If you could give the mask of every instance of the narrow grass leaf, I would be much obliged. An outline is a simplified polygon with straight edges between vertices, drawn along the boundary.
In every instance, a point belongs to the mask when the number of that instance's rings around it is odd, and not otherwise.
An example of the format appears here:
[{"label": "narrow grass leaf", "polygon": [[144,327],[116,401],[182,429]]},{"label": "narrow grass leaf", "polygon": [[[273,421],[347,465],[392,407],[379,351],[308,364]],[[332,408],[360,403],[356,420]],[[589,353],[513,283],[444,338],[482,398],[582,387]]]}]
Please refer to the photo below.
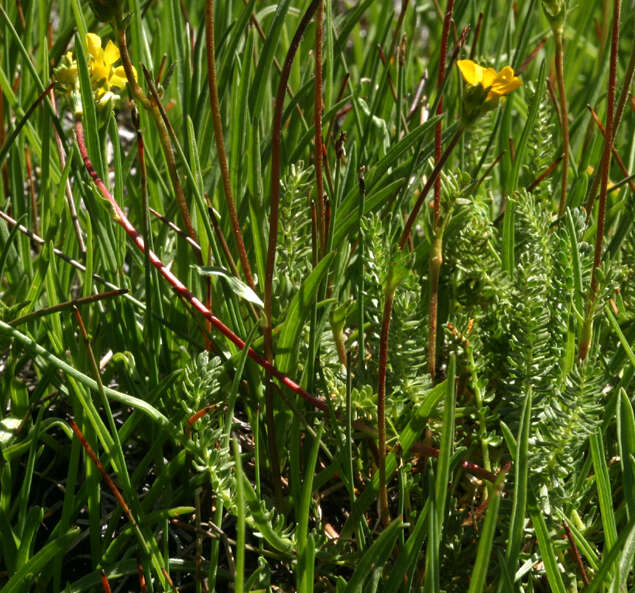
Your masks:
[{"label": "narrow grass leaf", "polygon": [[591,451],[595,476],[595,481],[598,494],[599,503],[605,540],[606,549],[612,548],[617,539],[617,533],[616,520],[613,508],[613,503],[612,492],[602,435],[598,432],[590,436]]},{"label": "narrow grass leaf", "polygon": [[635,416],[630,399],[624,389],[620,389],[617,405],[617,432],[620,456],[623,478],[623,487],[628,513],[630,519],[635,518],[635,465],[633,461],[635,454]]},{"label": "narrow grass leaf", "polygon": [[470,585],[467,593],[482,593],[485,588],[487,573],[490,565],[491,555],[498,517],[500,506],[501,495],[495,486],[490,486],[489,491],[488,508],[485,520],[480,535],[475,564],[470,579]]},{"label": "narrow grass leaf", "polygon": [[278,367],[284,374],[294,374],[296,367],[299,348],[299,342],[301,337],[303,326],[310,314],[312,305],[318,294],[319,289],[335,257],[335,253],[333,252],[323,258],[304,281],[292,300],[286,312],[286,318],[281,328],[276,350]]},{"label": "narrow grass leaf", "polygon": [[15,572],[0,591],[0,593],[17,593],[25,590],[24,587],[25,583],[30,581],[34,576],[45,570],[56,557],[64,555],[70,546],[77,538],[80,532],[80,528],[74,527],[64,534],[56,538],[42,547],[38,553],[32,557],[28,563]]},{"label": "narrow grass leaf", "polygon": [[533,392],[530,386],[524,401],[521,416],[516,452],[514,458],[514,484],[512,512],[507,547],[505,556],[508,573],[515,574],[520,550],[522,546],[528,493],[528,484],[529,462],[528,458],[529,448],[529,438],[531,427],[531,419]]},{"label": "narrow grass leaf", "polygon": [[271,69],[273,62],[275,52],[281,38],[281,31],[291,0],[281,0],[278,4],[273,20],[265,41],[256,70],[252,87],[250,94],[250,110],[253,116],[259,115],[261,110],[266,88],[269,83]]},{"label": "narrow grass leaf", "polygon": [[559,569],[557,556],[551,541],[546,523],[543,514],[539,509],[534,511],[530,511],[530,515],[538,542],[541,557],[544,565],[548,583],[553,593],[568,593],[564,583]]},{"label": "narrow grass leaf", "polygon": [[365,582],[374,569],[381,568],[388,558],[392,551],[398,537],[404,525],[400,519],[395,519],[391,524],[387,526],[360,559],[354,572],[345,589],[345,593],[361,593],[364,589]]}]

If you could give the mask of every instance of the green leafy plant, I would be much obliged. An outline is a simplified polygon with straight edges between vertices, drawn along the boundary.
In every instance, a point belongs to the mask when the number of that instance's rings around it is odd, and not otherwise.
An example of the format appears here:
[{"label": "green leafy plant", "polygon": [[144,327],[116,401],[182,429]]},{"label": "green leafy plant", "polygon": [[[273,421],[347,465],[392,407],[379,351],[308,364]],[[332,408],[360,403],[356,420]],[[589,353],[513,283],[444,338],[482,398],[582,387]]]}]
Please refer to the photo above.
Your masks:
[{"label": "green leafy plant", "polygon": [[0,592],[129,590],[350,592],[614,592],[634,589],[635,439],[633,396],[635,365],[634,114],[628,107],[635,68],[633,16],[619,0],[601,3],[533,2],[328,2],[320,0],[170,2],[43,0],[0,7]]}]

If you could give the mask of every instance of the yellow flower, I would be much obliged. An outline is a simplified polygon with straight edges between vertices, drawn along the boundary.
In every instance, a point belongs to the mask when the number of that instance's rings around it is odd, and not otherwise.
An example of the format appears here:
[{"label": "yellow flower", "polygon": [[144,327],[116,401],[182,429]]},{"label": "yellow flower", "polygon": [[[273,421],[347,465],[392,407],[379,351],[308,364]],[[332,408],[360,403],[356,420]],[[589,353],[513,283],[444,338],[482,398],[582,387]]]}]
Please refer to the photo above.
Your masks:
[{"label": "yellow flower", "polygon": [[463,96],[462,111],[462,121],[465,126],[469,126],[484,114],[497,106],[500,99],[522,85],[522,81],[514,75],[514,71],[510,66],[506,66],[499,72],[492,68],[486,68],[470,60],[460,60],[456,62],[464,79],[468,86]]},{"label": "yellow flower", "polygon": [[[100,100],[107,96],[111,97],[116,95],[111,92],[111,88],[123,89],[127,82],[127,80],[123,66],[113,66],[120,58],[120,53],[118,47],[111,41],[108,42],[104,50],[101,46],[102,39],[97,35],[93,33],[87,33],[86,38],[86,43],[89,56],[89,66],[92,86],[96,93],[97,100]],[[133,69],[134,75],[136,80],[136,70]]]},{"label": "yellow flower", "polygon": [[488,91],[486,101],[491,101],[507,94],[518,88],[523,84],[519,77],[514,76],[514,70],[509,66],[505,66],[498,74],[495,69],[490,67],[485,68],[476,63],[471,60],[458,60],[457,64],[465,81],[472,86],[479,86]]}]

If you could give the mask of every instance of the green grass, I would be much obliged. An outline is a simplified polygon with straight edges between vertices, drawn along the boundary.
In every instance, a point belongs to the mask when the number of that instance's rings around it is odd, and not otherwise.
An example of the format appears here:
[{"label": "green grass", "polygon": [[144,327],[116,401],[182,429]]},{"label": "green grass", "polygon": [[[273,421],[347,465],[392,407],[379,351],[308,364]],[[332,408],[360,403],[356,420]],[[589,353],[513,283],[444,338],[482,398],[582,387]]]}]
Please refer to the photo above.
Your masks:
[{"label": "green grass", "polygon": [[[41,1],[3,3],[0,18],[0,592],[121,590],[357,592],[626,592],[635,590],[635,413],[635,236],[634,223],[635,116],[627,93],[633,89],[635,14],[624,1],[569,2],[564,24],[563,78],[558,79],[557,45],[541,1],[359,2],[216,0],[211,37],[205,2]],[[463,130],[470,93],[454,62],[469,58],[498,70],[512,64],[524,84]],[[137,72],[137,83],[118,91],[120,102],[95,103],[95,62],[83,43],[87,31],[115,43]],[[67,51],[77,61],[75,99],[58,80]],[[587,105],[614,135],[612,160],[604,161],[605,138]],[[570,142],[562,135],[560,82],[565,90]],[[562,152],[569,144],[568,181],[562,194]],[[316,121],[322,131],[323,159],[316,163]],[[54,101],[43,93],[58,71]],[[444,13],[451,5],[453,24],[444,31]],[[440,59],[445,52],[445,78],[439,81]]]}]

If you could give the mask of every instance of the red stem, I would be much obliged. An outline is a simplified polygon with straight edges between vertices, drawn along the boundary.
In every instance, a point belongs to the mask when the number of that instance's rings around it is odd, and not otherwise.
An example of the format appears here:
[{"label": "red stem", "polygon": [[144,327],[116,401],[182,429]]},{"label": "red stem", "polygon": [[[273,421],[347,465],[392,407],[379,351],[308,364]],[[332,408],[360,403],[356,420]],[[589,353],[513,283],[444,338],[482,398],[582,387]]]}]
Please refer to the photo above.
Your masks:
[{"label": "red stem", "polygon": [[611,157],[611,149],[614,131],[613,127],[616,87],[617,63],[619,40],[619,28],[621,4],[621,0],[614,0],[613,24],[607,100],[607,118],[604,148],[601,164],[600,197],[597,224],[597,229],[591,287],[589,298],[590,303],[595,299],[597,288],[597,269],[601,262],[602,249],[604,230],[608,179]]},{"label": "red stem", "polygon": [[[151,263],[170,284],[175,292],[187,301],[191,306],[212,323],[212,325],[241,350],[245,347],[245,342],[214,315],[208,309],[163,263],[152,250],[148,250],[148,256]],[[75,132],[80,152],[86,168],[103,197],[109,202],[115,213],[116,220],[124,229],[128,235],[141,251],[145,253],[146,249],[142,237],[128,219],[94,169],[88,155],[84,139],[81,121],[77,120],[75,124]],[[328,412],[328,407],[326,403],[316,398],[307,392],[291,379],[285,375],[250,347],[248,353],[249,357],[279,380],[284,385],[324,412]]]}]

